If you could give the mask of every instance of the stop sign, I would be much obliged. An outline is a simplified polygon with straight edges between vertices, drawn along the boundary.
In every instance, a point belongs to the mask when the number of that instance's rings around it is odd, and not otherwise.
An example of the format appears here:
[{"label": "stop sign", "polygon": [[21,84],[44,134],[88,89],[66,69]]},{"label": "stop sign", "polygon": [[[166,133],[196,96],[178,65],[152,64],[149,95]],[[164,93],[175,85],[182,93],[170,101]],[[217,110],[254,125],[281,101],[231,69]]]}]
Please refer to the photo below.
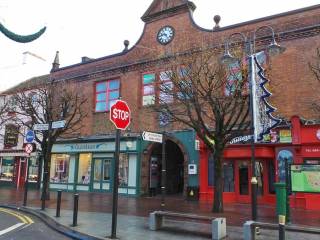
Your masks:
[{"label": "stop sign", "polygon": [[110,120],[113,122],[117,129],[125,130],[129,125],[131,120],[131,113],[129,107],[126,102],[121,100],[117,100],[115,104],[111,107],[110,112]]}]

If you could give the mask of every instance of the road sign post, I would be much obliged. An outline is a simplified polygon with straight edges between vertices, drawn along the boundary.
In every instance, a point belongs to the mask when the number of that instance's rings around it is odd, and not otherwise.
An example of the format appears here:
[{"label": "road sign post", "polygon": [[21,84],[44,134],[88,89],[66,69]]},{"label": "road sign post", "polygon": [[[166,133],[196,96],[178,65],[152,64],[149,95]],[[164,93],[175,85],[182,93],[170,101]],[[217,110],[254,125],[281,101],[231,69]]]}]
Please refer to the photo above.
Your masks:
[{"label": "road sign post", "polygon": [[113,197],[112,206],[113,204],[112,211],[112,226],[111,239],[116,239],[117,217],[118,194],[118,189],[119,181],[118,177],[119,167],[120,142],[120,140],[121,130],[125,130],[129,125],[131,120],[131,113],[129,107],[126,102],[121,100],[117,100],[115,104],[111,107],[110,111],[110,115],[109,117],[117,129],[116,131],[115,154],[114,174],[113,181]]},{"label": "road sign post", "polygon": [[23,206],[26,206],[27,202],[28,188],[29,180],[28,182],[29,172],[29,165],[30,155],[35,149],[34,150],[34,145],[30,143],[27,143],[24,148],[25,151],[28,155],[28,157],[26,157],[26,164],[27,172],[25,181],[24,192]]}]

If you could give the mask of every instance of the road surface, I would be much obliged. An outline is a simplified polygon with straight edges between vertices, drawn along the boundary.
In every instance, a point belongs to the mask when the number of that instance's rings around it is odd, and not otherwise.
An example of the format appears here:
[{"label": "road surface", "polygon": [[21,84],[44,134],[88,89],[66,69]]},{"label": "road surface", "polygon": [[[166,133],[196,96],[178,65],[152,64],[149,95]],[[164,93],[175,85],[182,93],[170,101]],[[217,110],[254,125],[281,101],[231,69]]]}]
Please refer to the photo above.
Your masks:
[{"label": "road surface", "polygon": [[0,240],[6,239],[11,240],[32,240],[37,239],[52,240],[56,239],[63,240],[71,239],[55,231],[48,227],[36,217],[28,215],[22,212],[9,209],[5,208],[0,208]]}]

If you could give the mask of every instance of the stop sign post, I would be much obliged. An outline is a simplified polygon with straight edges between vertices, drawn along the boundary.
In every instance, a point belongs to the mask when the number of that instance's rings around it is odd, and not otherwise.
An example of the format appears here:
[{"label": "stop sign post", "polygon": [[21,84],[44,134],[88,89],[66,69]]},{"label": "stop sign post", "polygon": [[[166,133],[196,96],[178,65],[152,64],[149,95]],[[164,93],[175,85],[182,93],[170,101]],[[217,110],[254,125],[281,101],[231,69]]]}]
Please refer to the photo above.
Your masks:
[{"label": "stop sign post", "polygon": [[116,239],[117,216],[118,194],[118,189],[119,181],[118,177],[119,167],[120,142],[120,136],[121,130],[125,130],[129,125],[131,120],[131,114],[130,109],[126,102],[121,100],[117,100],[114,105],[111,106],[110,113],[110,117],[109,115],[110,120],[115,126],[117,128],[116,132],[115,153],[114,175],[113,180],[113,200],[112,205],[113,203],[112,216],[112,228],[111,237],[112,239]]}]

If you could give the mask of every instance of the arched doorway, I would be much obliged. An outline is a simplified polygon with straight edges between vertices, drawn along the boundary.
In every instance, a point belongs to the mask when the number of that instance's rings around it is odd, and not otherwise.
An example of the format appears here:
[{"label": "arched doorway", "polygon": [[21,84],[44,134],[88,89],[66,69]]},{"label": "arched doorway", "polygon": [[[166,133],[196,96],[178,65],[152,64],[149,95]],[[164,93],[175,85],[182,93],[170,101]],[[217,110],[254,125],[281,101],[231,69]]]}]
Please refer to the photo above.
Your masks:
[{"label": "arched doorway", "polygon": [[[171,140],[167,140],[165,152],[166,152],[166,194],[170,195],[175,194],[182,194],[184,187],[184,156],[178,144]],[[149,163],[150,168],[149,179],[149,183],[150,195],[154,196],[161,193],[161,184],[162,160],[162,144],[153,144],[151,151]]]}]

